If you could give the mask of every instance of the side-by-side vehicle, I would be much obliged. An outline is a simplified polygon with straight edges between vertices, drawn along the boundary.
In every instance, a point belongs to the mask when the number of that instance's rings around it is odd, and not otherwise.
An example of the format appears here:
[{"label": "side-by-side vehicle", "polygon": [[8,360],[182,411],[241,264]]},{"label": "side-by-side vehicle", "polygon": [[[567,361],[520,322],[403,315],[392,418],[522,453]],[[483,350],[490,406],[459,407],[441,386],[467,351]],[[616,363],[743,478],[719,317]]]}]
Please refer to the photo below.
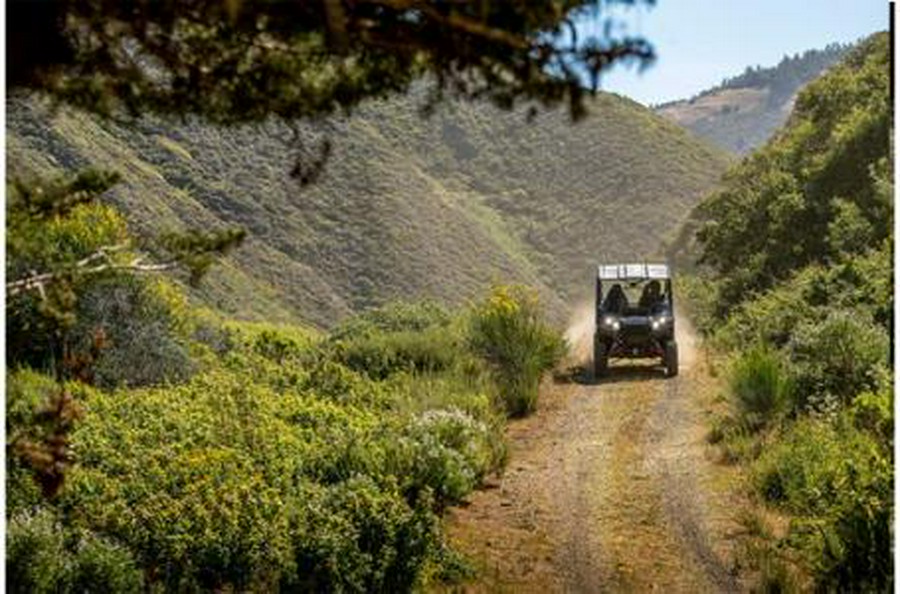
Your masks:
[{"label": "side-by-side vehicle", "polygon": [[596,282],[596,317],[594,339],[594,373],[598,378],[608,374],[610,358],[659,358],[667,376],[672,377],[678,374],[678,350],[675,338],[675,325],[672,283],[669,266],[665,264],[645,264],[605,264],[598,266]]}]

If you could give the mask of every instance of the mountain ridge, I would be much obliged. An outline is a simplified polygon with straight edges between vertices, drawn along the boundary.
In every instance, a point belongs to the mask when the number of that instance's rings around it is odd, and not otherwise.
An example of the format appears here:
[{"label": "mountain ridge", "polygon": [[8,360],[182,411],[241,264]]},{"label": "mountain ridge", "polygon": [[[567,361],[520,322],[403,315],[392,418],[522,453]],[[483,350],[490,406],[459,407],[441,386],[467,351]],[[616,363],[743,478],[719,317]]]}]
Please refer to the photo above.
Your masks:
[{"label": "mountain ridge", "polygon": [[740,74],[724,79],[721,83],[687,99],[666,102],[652,107],[657,113],[689,129],[699,136],[727,150],[743,155],[764,144],[788,119],[797,95],[804,86],[821,75],[840,60],[855,44],[832,43],[821,49],[811,49],[801,54],[785,55],[777,65],[771,67],[749,66]]},{"label": "mountain ridge", "polygon": [[[533,285],[559,321],[573,303],[590,295],[590,272],[596,261],[641,258],[662,253],[659,238],[671,234],[727,167],[728,157],[630,100],[600,93],[590,104],[594,115],[574,126],[563,112],[542,113],[527,125],[524,110],[505,112],[481,104],[449,102],[423,120],[414,95],[367,102],[353,116],[315,125],[269,124],[222,129],[192,120],[173,122],[144,117],[130,127],[66,109],[53,111],[33,99],[9,98],[7,147],[11,173],[59,172],[89,165],[120,171],[124,180],[109,196],[141,235],[187,226],[214,227],[239,224],[250,233],[245,245],[213,270],[199,289],[190,289],[195,300],[239,317],[329,325],[351,313],[397,299],[433,298],[452,304],[464,303],[497,281]],[[319,180],[304,188],[288,174],[297,153],[310,153],[325,134],[334,146]]]}]

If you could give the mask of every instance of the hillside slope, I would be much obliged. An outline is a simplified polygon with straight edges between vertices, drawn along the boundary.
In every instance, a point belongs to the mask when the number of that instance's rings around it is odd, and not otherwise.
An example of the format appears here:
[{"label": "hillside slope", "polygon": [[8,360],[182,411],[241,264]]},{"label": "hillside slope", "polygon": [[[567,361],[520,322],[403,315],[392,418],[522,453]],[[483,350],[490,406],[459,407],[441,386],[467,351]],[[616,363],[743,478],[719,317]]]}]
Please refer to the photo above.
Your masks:
[{"label": "hillside slope", "polygon": [[[558,316],[567,302],[589,294],[591,266],[599,259],[634,259],[658,253],[661,239],[678,227],[691,207],[711,188],[728,163],[726,157],[638,104],[608,94],[594,100],[591,118],[573,127],[562,113],[544,114],[528,125],[522,112],[503,113],[483,105],[448,104],[428,119],[419,118],[415,96],[370,103],[352,117],[326,124],[335,146],[324,173],[314,185],[302,188],[288,174],[298,148],[286,141],[293,132],[284,124],[223,129],[193,121],[167,122],[147,118],[127,127],[66,110],[52,111],[33,100],[8,100],[7,150],[12,174],[66,170],[89,165],[119,170],[124,181],[110,199],[124,209],[136,230],[143,233],[185,226],[243,225],[251,234],[244,246],[211,273],[194,297],[239,317],[307,321],[324,327],[353,311],[399,298],[433,297],[448,303],[462,303],[495,280],[522,282],[537,286]],[[300,137],[313,138],[319,128],[300,126]]]},{"label": "hillside slope", "polygon": [[698,135],[721,147],[740,154],[745,154],[765,143],[777,129],[785,123],[791,111],[798,92],[806,85],[842,58],[851,46],[838,44],[832,44],[821,50],[812,50],[793,56],[785,56],[779,64],[771,68],[749,67],[742,74],[725,80],[720,84],[689,99],[670,102],[655,107],[657,113],[686,127]]}]

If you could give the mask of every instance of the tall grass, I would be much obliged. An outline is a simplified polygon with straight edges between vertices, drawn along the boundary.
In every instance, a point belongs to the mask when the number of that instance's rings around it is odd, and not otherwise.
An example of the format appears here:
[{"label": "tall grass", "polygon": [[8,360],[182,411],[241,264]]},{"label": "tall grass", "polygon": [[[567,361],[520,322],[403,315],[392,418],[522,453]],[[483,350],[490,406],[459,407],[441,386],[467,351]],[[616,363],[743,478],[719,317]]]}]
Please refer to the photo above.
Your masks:
[{"label": "tall grass", "polygon": [[757,346],[740,355],[733,365],[730,377],[730,390],[734,397],[739,414],[746,427],[750,429],[758,429],[768,424],[777,418],[787,409],[793,389],[793,383],[783,367],[776,353],[764,346]]}]

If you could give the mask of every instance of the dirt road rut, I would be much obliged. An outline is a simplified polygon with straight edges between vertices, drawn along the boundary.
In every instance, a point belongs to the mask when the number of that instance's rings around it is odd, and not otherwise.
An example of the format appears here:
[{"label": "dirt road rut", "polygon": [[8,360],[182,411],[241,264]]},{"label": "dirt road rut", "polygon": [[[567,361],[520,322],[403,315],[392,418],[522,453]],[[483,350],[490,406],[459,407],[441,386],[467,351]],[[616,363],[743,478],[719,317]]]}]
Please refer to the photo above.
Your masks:
[{"label": "dirt road rut", "polygon": [[679,377],[665,380],[657,367],[617,367],[603,383],[548,383],[542,395],[541,411],[531,418],[510,423],[510,464],[504,476],[472,496],[469,506],[454,510],[448,524],[452,541],[478,566],[479,579],[463,588],[469,591],[562,592],[729,592],[742,590],[729,562],[737,529],[731,471],[714,462],[712,449],[704,442],[707,406],[713,392],[704,362],[695,360],[692,335],[686,327],[678,339],[683,354]]}]

